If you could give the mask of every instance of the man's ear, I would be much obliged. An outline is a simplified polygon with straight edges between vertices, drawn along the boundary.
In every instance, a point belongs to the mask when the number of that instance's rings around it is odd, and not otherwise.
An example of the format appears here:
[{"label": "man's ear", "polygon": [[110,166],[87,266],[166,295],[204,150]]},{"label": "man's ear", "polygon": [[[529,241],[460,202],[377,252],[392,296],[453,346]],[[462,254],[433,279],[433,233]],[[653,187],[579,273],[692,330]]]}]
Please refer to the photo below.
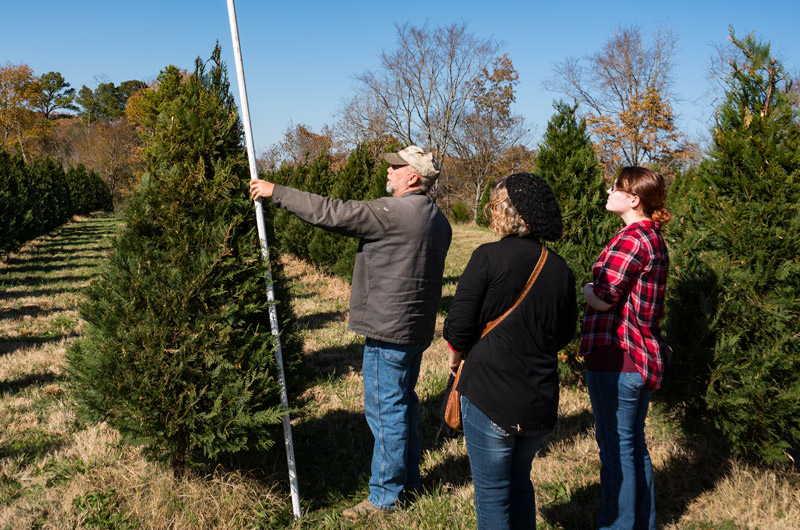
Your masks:
[{"label": "man's ear", "polygon": [[407,181],[409,189],[410,188],[419,187],[421,183],[421,179],[420,175],[416,172],[412,172],[408,177],[408,181]]}]

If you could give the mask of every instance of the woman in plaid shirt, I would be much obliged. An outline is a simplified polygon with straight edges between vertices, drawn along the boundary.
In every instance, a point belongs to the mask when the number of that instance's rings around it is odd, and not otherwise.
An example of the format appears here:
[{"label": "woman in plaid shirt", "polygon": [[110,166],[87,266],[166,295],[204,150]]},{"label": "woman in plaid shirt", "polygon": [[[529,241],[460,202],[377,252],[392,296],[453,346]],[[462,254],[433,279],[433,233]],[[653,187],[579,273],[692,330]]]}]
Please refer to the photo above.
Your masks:
[{"label": "woman in plaid shirt", "polygon": [[652,467],[644,435],[644,428],[651,392],[660,387],[666,362],[672,355],[658,327],[663,315],[669,256],[659,228],[671,218],[665,207],[666,187],[663,177],[655,171],[639,167],[624,167],[608,191],[606,209],[620,216],[626,225],[607,245],[593,267],[593,281],[585,286],[583,292],[587,302],[581,337],[581,354],[586,358],[587,382],[595,420],[601,463],[602,508],[598,523],[600,529],[655,529],[655,502]]}]

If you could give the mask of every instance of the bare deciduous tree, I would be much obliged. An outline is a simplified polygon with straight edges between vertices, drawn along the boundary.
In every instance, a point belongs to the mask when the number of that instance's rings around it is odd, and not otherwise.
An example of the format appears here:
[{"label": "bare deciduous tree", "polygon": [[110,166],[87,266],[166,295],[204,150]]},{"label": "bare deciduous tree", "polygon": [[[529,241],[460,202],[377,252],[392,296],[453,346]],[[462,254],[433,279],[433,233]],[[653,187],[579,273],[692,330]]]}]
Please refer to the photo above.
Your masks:
[{"label": "bare deciduous tree", "polygon": [[[368,144],[380,146],[380,142],[376,141],[393,135],[389,122],[388,110],[382,103],[378,94],[370,90],[360,90],[358,94],[346,103],[339,112],[339,119],[336,126],[339,137],[344,145],[352,149],[359,145]],[[381,153],[371,153],[377,157]]]},{"label": "bare deciduous tree", "polygon": [[[367,71],[356,77],[360,85],[356,103],[371,112],[358,111],[357,115],[367,115],[385,120],[378,128],[407,144],[415,144],[430,148],[440,165],[449,152],[455,131],[470,103],[475,87],[473,80],[487,67],[500,46],[494,39],[480,39],[468,31],[466,23],[432,28],[427,25],[416,27],[406,24],[397,26],[398,49],[381,54],[381,68],[376,71]],[[364,127],[363,134],[375,134]],[[366,120],[374,127],[375,121]]]},{"label": "bare deciduous tree", "polygon": [[258,164],[260,169],[267,171],[276,169],[285,162],[293,166],[310,162],[323,154],[327,155],[333,168],[339,167],[344,162],[344,156],[340,148],[340,142],[334,128],[326,124],[319,133],[315,133],[310,127],[304,124],[290,124],[285,131],[283,140],[277,144],[270,147],[260,154]]},{"label": "bare deciduous tree", "polygon": [[555,66],[557,79],[550,82],[548,88],[568,95],[578,102],[588,107],[585,118],[600,150],[600,159],[608,173],[619,164],[638,165],[649,162],[664,164],[689,155],[693,147],[684,134],[676,130],[671,102],[673,55],[677,37],[666,28],[654,32],[652,44],[648,45],[643,41],[641,29],[634,27],[619,28],[598,53],[581,59],[569,58]]},{"label": "bare deciduous tree", "polygon": [[125,197],[136,183],[136,177],[143,168],[144,162],[140,152],[142,143],[133,125],[125,117],[112,121],[102,121],[94,123],[91,128],[86,128],[86,134],[78,136],[73,147],[73,163],[83,163],[87,168],[96,171],[107,183],[115,202]]}]

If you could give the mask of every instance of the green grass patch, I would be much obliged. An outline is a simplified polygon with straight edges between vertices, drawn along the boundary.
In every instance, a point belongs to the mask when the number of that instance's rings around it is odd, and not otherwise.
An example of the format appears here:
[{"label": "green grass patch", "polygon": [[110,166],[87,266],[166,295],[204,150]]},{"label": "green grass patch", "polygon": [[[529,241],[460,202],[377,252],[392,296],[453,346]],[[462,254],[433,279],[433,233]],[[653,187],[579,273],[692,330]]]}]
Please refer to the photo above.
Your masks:
[{"label": "green grass patch", "polygon": [[51,334],[70,334],[77,328],[78,322],[77,318],[65,315],[60,315],[49,322],[50,330]]},{"label": "green grass patch", "polygon": [[69,457],[67,458],[53,459],[48,461],[41,469],[41,473],[46,475],[46,487],[53,487],[68,482],[77,475],[87,472],[87,466],[79,457]]},{"label": "green grass patch", "polygon": [[20,466],[29,465],[34,463],[48,454],[63,446],[66,441],[63,436],[55,434],[49,433],[39,428],[34,428],[21,433],[12,435],[9,439],[0,444],[0,459],[17,459]]},{"label": "green grass patch", "polygon": [[6,504],[18,498],[19,498],[22,488],[20,481],[12,477],[2,476],[0,479],[0,505]]},{"label": "green grass patch", "polygon": [[139,522],[125,512],[124,505],[120,497],[114,489],[104,491],[95,491],[75,498],[73,502],[75,513],[82,517],[85,528],[108,530],[133,530],[141,528]]}]

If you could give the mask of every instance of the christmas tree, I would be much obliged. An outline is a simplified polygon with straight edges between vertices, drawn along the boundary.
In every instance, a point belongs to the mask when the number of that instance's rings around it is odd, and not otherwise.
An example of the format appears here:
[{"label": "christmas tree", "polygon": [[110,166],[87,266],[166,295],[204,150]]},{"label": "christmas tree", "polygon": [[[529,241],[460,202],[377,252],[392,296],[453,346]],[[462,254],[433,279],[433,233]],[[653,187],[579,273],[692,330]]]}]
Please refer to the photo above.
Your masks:
[{"label": "christmas tree", "polygon": [[686,201],[671,230],[680,246],[672,255],[675,275],[668,291],[668,332],[675,349],[674,380],[669,389],[672,398],[710,418],[736,451],[769,462],[786,460],[800,445],[800,261],[800,113],[792,103],[791,80],[778,59],[772,57],[769,45],[751,35],[739,40],[731,29],[730,41],[735,54],[729,59],[725,97],[716,110],[717,123],[712,132],[713,143],[705,161],[675,184]]},{"label": "christmas tree", "polygon": [[[125,223],[102,275],[91,286],[81,314],[88,324],[86,335],[68,352],[68,367],[76,399],[83,411],[116,427],[125,439],[141,445],[149,458],[169,464],[178,472],[242,450],[270,446],[276,432],[268,427],[281,421],[278,374],[268,318],[267,285],[252,205],[248,197],[248,171],[241,126],[218,45],[207,64],[197,59],[194,74],[183,76],[173,67],[161,73],[178,83],[162,83],[171,91],[171,97],[152,95],[147,117],[147,173],[124,214]],[[282,290],[280,269],[272,268],[280,301]],[[285,359],[291,361],[297,350],[284,344]],[[280,317],[287,320],[287,304],[278,307]]]}]

